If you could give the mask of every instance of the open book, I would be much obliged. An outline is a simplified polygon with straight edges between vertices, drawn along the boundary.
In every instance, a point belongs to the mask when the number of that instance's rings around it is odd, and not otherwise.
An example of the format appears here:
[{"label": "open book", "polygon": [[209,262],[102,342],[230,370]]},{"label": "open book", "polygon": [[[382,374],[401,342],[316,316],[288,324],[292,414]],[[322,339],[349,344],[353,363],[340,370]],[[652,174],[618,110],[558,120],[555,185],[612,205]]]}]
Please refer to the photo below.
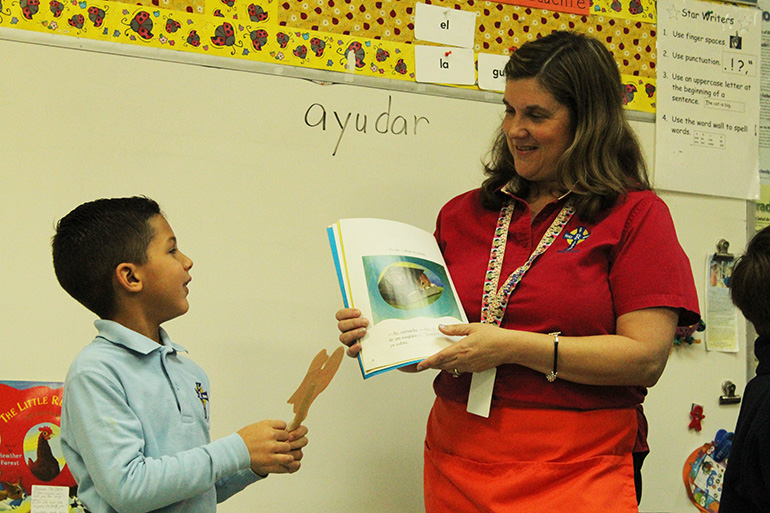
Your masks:
[{"label": "open book", "polygon": [[362,349],[358,357],[362,373],[364,378],[421,361],[451,344],[453,339],[442,334],[438,329],[439,324],[465,323],[467,320],[437,244],[432,234],[410,225],[386,219],[341,219],[327,230],[345,307],[357,307],[370,322],[367,333],[361,340]]}]

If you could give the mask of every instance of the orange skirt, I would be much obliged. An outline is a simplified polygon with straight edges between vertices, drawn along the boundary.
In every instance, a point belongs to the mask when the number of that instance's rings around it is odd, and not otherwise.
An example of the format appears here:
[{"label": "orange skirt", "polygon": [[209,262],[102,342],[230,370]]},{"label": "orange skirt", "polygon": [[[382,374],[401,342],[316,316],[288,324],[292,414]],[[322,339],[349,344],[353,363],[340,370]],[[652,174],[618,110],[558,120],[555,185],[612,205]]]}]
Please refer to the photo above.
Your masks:
[{"label": "orange skirt", "polygon": [[437,398],[428,421],[424,458],[424,480],[426,513],[559,512],[602,513],[638,513],[634,481],[632,455],[637,429],[637,415],[635,409],[575,411],[502,407],[494,404],[488,419],[467,413],[464,404]]}]

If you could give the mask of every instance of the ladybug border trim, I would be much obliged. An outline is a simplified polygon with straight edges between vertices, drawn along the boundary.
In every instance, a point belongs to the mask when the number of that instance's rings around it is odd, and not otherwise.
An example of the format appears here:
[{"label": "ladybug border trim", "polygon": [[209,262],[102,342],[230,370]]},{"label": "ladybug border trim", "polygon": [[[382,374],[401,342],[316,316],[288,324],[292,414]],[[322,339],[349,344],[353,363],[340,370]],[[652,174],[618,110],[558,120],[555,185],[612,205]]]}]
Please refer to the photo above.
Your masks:
[{"label": "ladybug border trim", "polygon": [[[0,0],[0,27],[27,30],[125,44],[149,46],[160,49],[220,56],[398,80],[415,81],[413,44],[284,26],[278,21],[278,0],[219,0],[213,14],[205,14],[122,3],[109,0],[42,0]],[[622,74],[626,109],[655,113],[655,78]],[[601,16],[577,17],[587,23],[583,31],[591,32],[591,22],[594,18],[605,19]],[[548,11],[535,10],[537,15],[559,15]],[[648,30],[650,25],[637,22],[636,26],[645,25]],[[598,5],[598,0],[594,4],[594,11]],[[527,35],[536,38],[537,33]]]}]

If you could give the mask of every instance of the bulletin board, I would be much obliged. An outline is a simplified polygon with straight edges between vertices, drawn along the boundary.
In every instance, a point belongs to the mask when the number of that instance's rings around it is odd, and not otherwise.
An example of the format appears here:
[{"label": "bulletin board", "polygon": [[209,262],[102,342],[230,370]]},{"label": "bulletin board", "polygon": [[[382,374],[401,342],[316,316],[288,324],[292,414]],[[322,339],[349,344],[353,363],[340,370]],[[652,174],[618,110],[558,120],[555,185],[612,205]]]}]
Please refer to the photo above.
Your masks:
[{"label": "bulletin board", "polygon": [[[417,0],[143,0],[139,2],[121,2],[108,0],[0,0],[0,27],[45,33],[192,54],[198,54],[366,76],[377,79],[377,86],[387,88],[396,81],[415,82],[414,36],[414,13]],[[654,0],[514,0],[518,3],[472,0],[423,0],[426,4],[476,13],[478,19],[474,43],[474,52],[507,55],[526,42],[557,30],[573,30],[595,36],[607,46],[618,63],[625,87],[624,101],[629,110],[655,112],[656,4]]]}]

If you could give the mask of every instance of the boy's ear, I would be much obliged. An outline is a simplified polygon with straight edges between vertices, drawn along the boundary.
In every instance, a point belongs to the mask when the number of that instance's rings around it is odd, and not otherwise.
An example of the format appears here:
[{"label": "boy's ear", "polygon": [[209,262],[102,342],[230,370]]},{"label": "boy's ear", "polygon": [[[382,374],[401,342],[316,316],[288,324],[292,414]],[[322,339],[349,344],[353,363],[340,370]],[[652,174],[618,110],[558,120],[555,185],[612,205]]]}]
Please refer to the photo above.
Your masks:
[{"label": "boy's ear", "polygon": [[115,274],[118,286],[128,292],[138,292],[142,290],[143,284],[137,273],[136,265],[131,263],[121,263],[116,267]]}]

